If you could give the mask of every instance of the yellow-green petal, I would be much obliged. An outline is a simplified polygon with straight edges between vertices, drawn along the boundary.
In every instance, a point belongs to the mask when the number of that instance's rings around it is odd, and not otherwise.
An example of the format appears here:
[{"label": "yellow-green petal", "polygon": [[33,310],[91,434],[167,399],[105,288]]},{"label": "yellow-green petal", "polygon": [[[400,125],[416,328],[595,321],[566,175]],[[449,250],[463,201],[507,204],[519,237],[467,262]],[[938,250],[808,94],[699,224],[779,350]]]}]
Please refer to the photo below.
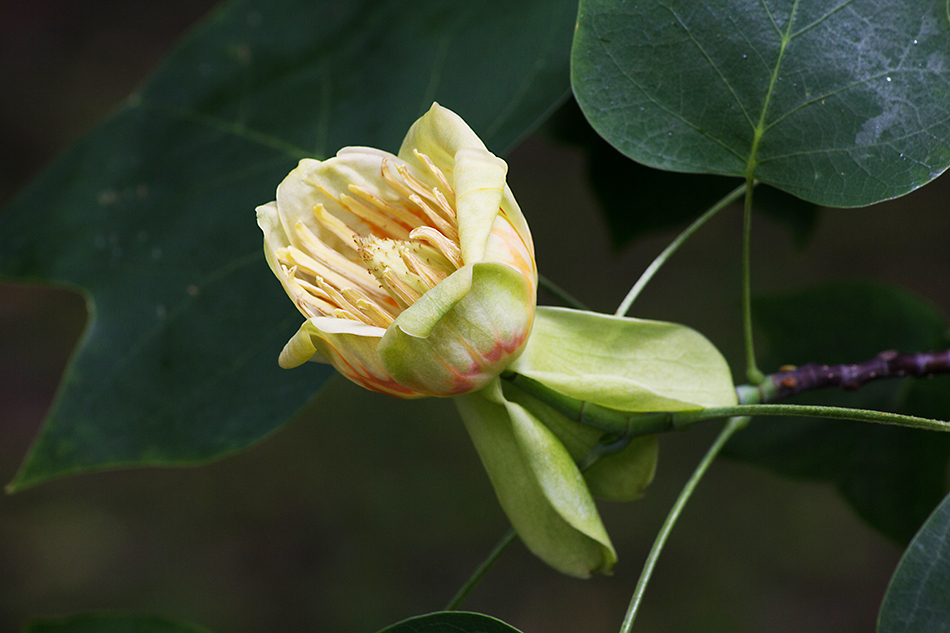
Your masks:
[{"label": "yellow-green petal", "polygon": [[486,149],[484,144],[459,115],[434,102],[429,110],[410,127],[398,153],[399,157],[421,170],[424,165],[414,156],[414,150],[426,155],[448,175],[455,170],[455,159],[457,152],[463,149]]},{"label": "yellow-green petal", "polygon": [[500,373],[523,349],[531,329],[534,301],[534,288],[518,271],[504,264],[481,263],[459,269],[405,310],[387,330],[377,351],[389,374],[400,384],[425,394],[448,396],[480,389]]},{"label": "yellow-green petal", "polygon": [[507,164],[486,150],[480,149],[462,149],[456,155],[456,170],[454,178],[454,185],[459,226],[460,244],[463,260],[466,264],[481,261],[484,256],[486,244],[494,222],[499,213],[503,196],[507,171]]}]

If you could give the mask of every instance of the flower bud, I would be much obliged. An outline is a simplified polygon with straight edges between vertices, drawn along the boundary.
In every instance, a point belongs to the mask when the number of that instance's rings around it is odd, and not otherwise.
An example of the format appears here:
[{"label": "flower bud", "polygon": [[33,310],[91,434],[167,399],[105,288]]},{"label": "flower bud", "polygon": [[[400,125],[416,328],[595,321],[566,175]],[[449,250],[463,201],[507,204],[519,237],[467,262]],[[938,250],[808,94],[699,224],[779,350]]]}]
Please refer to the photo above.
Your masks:
[{"label": "flower bud", "polygon": [[349,147],[326,161],[303,159],[277,188],[277,200],[257,208],[267,262],[306,320],[282,351],[279,361],[282,367],[295,367],[309,360],[328,362],[353,381],[369,389],[403,398],[459,395],[483,388],[521,354],[526,344],[535,313],[537,277],[532,240],[526,223],[505,181],[507,165],[490,152],[460,117],[436,104],[411,127],[397,156],[373,148]]}]

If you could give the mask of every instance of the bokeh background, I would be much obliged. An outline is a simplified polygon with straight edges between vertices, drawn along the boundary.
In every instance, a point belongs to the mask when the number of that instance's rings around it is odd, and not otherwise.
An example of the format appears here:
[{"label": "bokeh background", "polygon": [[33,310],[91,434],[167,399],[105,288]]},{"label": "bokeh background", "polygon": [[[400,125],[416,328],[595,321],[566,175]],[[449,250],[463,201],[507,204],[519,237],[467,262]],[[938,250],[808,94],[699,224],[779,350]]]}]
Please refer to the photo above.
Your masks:
[{"label": "bokeh background", "polygon": [[[242,454],[199,468],[122,471],[71,477],[0,498],[0,631],[19,631],[29,618],[94,610],[149,612],[198,623],[217,633],[324,631],[370,633],[406,617],[442,608],[508,527],[451,401],[395,402],[336,379],[284,429]],[[901,550],[858,520],[828,485],[793,482],[747,466],[720,460],[705,479],[667,544],[636,626],[637,631],[864,632],[873,630],[877,607]],[[0,0],[0,205],[4,204],[64,148],[90,130],[140,84],[182,33],[214,6],[209,0],[121,1]],[[754,227],[754,287],[761,292],[789,290],[832,279],[871,278],[903,285],[950,313],[947,279],[950,183],[945,177],[904,198],[865,209],[823,211],[808,246],[799,249],[788,230],[760,216]],[[475,592],[465,607],[497,616],[528,633],[617,631],[642,563],[669,506],[716,432],[714,426],[662,438],[658,477],[642,501],[601,507],[621,559],[613,576],[583,581],[559,576],[516,543]],[[509,182],[532,225],[541,271],[595,309],[610,311],[675,231],[653,232],[618,250],[589,184],[586,154],[541,131],[509,155]],[[86,318],[83,300],[68,290],[0,283],[0,480],[10,481],[41,424]],[[722,213],[669,263],[635,305],[635,315],[684,322],[706,333],[740,368],[739,257],[741,218],[737,208]],[[248,200],[248,222],[256,203]]]}]

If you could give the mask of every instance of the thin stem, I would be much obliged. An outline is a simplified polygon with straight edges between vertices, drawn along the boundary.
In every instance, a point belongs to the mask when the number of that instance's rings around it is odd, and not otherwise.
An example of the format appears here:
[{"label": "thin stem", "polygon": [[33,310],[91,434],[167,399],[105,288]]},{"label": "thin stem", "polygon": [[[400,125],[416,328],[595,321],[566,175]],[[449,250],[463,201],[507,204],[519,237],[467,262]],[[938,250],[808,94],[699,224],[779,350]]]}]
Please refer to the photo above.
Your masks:
[{"label": "thin stem", "polygon": [[743,319],[745,346],[747,366],[747,379],[754,384],[759,384],[764,379],[764,375],[757,366],[754,349],[751,302],[751,237],[752,205],[754,182],[750,174],[746,180],[742,256],[742,289]]},{"label": "thin stem", "polygon": [[630,290],[614,314],[620,316],[626,315],[635,299],[660,268],[678,249],[681,245],[718,212],[736,200],[745,192],[747,185],[743,184],[732,191],[706,211],[673,240],[650,264]]},{"label": "thin stem", "polygon": [[543,275],[538,275],[539,285],[566,304],[571,307],[580,310],[589,310],[586,306],[562,288]]},{"label": "thin stem", "polygon": [[754,386],[742,385],[736,390],[742,404],[726,407],[717,407],[675,412],[626,412],[575,399],[557,392],[545,385],[520,374],[510,372],[502,375],[504,379],[548,405],[569,419],[589,427],[620,436],[631,437],[684,429],[700,421],[736,416],[795,416],[863,421],[939,431],[950,431],[950,422],[873,410],[811,405],[768,404],[749,404],[762,401],[763,391]]},{"label": "thin stem", "polygon": [[462,604],[487,573],[517,537],[515,530],[511,528],[496,545],[486,558],[469,578],[447,605],[444,610],[449,611],[458,610]]},{"label": "thin stem", "polygon": [[718,454],[731,436],[746,425],[750,419],[743,417],[735,417],[729,419],[683,488],[665,520],[648,555],[623,622],[620,633],[630,633],[648,583],[651,577],[660,554],[675,524],[696,487]]},{"label": "thin stem", "polygon": [[672,414],[672,426],[676,429],[683,429],[697,422],[733,416],[792,416],[860,421],[894,425],[935,431],[950,432],[950,422],[932,419],[872,410],[812,405],[768,404],[746,404],[737,406],[708,408],[699,410],[679,412]]}]

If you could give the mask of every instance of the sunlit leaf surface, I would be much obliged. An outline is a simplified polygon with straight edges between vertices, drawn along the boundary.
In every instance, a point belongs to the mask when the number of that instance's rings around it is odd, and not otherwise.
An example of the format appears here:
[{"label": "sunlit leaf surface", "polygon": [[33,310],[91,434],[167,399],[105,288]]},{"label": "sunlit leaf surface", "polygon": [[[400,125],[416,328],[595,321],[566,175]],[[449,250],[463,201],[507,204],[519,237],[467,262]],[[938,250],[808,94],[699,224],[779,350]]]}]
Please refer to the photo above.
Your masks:
[{"label": "sunlit leaf surface", "polygon": [[496,154],[505,152],[563,98],[568,89],[568,60],[575,8],[568,1],[388,2],[367,1],[244,0],[227,3],[179,46],[138,95],[133,95],[118,113],[60,158],[0,216],[0,275],[7,279],[52,282],[84,289],[90,311],[89,326],[61,386],[56,405],[13,487],[22,487],[65,473],[125,465],[198,463],[245,447],[282,425],[332,374],[318,364],[283,372],[275,363],[280,349],[302,320],[265,265],[253,208],[272,199],[278,183],[302,156],[327,157],[345,145],[368,145],[396,151],[407,128],[436,100],[461,114]]},{"label": "sunlit leaf surface", "polygon": [[572,63],[572,79],[577,100],[596,130],[623,153],[649,166],[676,171],[751,176],[809,201],[832,206],[861,206],[904,194],[940,175],[950,163],[950,14],[945,0],[779,0],[641,1],[581,0]]}]

